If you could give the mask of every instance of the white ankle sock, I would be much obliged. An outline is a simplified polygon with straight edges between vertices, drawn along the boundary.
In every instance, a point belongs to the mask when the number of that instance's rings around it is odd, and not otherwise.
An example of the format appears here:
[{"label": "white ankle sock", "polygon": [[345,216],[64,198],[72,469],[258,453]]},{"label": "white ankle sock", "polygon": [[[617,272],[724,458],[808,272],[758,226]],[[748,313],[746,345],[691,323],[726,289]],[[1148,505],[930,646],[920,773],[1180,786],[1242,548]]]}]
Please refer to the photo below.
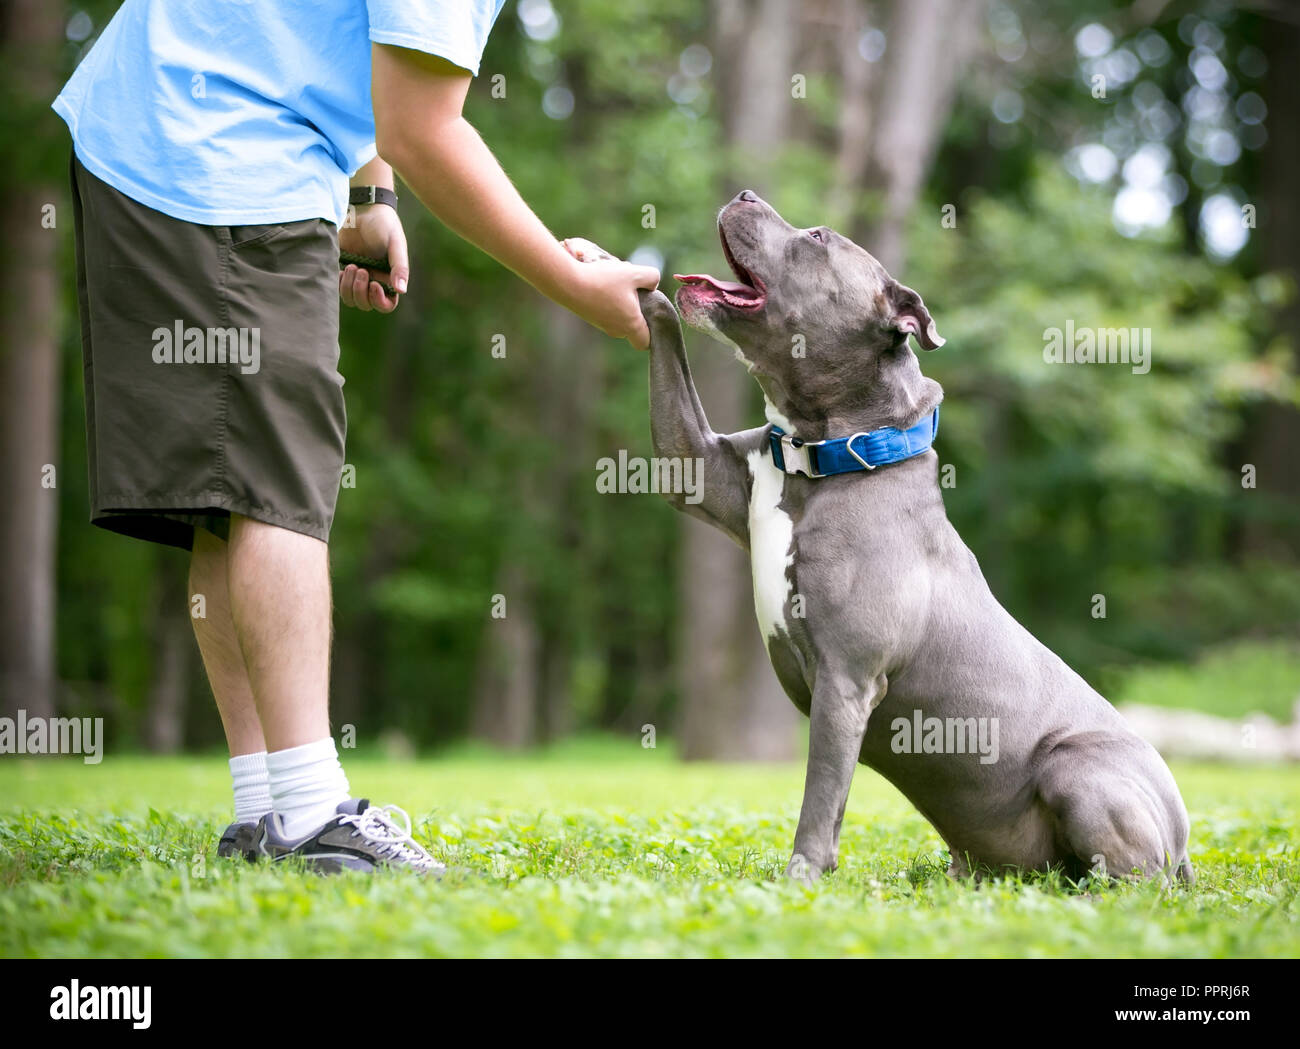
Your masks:
[{"label": "white ankle sock", "polygon": [[336,814],[338,805],[350,797],[349,784],[339,761],[333,738],[327,737],[321,740],[268,754],[266,760],[273,811],[278,816],[283,835],[291,841],[304,837],[321,827]]},{"label": "white ankle sock", "polygon": [[235,811],[235,821],[255,823],[273,807],[269,787],[266,751],[231,757],[229,761],[233,784]]}]

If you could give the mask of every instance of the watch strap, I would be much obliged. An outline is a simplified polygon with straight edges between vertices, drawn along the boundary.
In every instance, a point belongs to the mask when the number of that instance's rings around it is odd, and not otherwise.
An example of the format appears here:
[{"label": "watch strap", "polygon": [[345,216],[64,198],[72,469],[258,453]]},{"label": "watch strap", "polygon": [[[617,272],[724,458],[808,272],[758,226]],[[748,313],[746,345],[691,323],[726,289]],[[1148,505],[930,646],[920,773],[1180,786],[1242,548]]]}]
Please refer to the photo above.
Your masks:
[{"label": "watch strap", "polygon": [[377,186],[352,186],[349,193],[349,205],[385,204],[396,209],[398,198],[394,191],[385,187]]}]

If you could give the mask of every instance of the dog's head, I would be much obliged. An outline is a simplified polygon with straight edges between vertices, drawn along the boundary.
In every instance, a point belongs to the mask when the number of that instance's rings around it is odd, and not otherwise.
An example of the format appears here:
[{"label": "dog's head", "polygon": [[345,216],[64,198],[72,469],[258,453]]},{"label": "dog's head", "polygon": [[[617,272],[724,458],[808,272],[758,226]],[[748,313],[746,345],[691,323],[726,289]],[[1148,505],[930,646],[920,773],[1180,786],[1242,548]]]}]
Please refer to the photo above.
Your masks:
[{"label": "dog's head", "polygon": [[807,418],[827,415],[845,402],[870,398],[881,375],[897,369],[882,367],[914,356],[907,342],[910,335],[927,351],[944,344],[920,295],[896,281],[872,255],[842,235],[824,227],[796,229],[753,192],[743,191],[724,207],[717,221],[723,252],[737,280],[729,281],[702,274],[676,276],[684,285],[675,296],[678,309],[688,324],[732,345],[781,413]]}]

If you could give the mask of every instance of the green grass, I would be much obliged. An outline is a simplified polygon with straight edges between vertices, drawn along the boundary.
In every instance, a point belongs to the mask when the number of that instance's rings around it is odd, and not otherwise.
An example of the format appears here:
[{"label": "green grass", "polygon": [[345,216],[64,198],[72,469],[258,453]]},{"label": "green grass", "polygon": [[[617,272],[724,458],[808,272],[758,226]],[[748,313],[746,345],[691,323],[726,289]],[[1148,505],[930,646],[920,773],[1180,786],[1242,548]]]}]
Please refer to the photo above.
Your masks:
[{"label": "green grass", "polygon": [[804,775],[800,766],[680,765],[665,748],[646,752],[634,741],[590,741],[524,758],[461,750],[434,760],[399,762],[351,754],[346,762],[354,790],[412,811],[420,840],[473,875],[434,884],[396,873],[329,877],[215,859],[215,837],[227,820],[227,769],[219,755],[175,759],[107,758],[103,764],[5,758],[0,768],[0,955],[54,957],[193,956],[1294,956],[1300,952],[1299,768],[1175,767],[1192,816],[1196,888],[1169,890],[1159,884],[1070,886],[1049,875],[974,885],[949,881],[938,836],[887,783],[860,768],[843,830],[840,869],[810,889],[783,880]]}]

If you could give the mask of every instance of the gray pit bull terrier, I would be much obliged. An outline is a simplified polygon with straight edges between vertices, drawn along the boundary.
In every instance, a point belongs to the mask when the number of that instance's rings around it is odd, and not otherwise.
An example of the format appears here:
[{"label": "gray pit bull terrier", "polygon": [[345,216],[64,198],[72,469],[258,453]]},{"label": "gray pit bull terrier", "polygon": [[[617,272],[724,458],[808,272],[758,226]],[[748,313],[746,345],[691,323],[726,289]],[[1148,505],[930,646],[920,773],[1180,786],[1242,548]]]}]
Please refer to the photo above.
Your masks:
[{"label": "gray pit bull terrier", "polygon": [[791,699],[811,720],[805,791],[787,875],[808,880],[836,867],[840,828],[855,766],[860,761],[892,782],[934,826],[949,847],[952,875],[1058,868],[1075,879],[1089,872],[1148,877],[1160,872],[1191,884],[1187,812],[1170,770],[1153,747],[1137,736],[1110,704],[1005,611],[988,588],[976,560],[946,519],[931,443],[943,390],[920,370],[908,336],[928,351],[943,343],[919,294],[895,281],[870,253],[828,228],[796,229],[754,193],[745,190],[722,209],[717,227],[735,281],[687,275],[675,299],[685,322],[729,345],[765,392],[769,425],[730,435],[712,432],[691,379],[678,314],[662,292],[641,293],[650,333],[650,407],[655,455],[704,461],[702,499],[689,503],[680,492],[668,496],[676,507],[719,528],[750,553],[757,616],[775,672]]}]

